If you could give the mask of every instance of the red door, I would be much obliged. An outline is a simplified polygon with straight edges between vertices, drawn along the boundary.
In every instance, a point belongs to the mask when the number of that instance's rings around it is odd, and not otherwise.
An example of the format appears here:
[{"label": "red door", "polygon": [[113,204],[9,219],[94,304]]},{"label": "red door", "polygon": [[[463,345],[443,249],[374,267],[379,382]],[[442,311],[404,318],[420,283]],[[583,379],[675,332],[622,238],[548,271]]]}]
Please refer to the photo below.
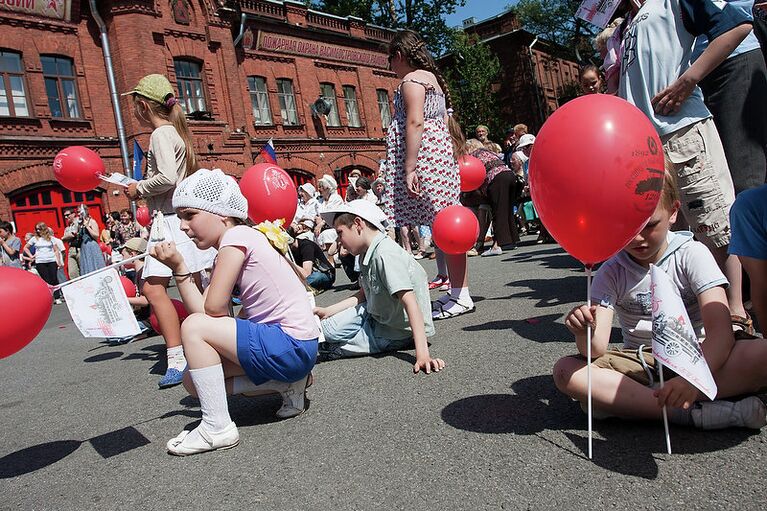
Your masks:
[{"label": "red door", "polygon": [[16,228],[16,233],[23,243],[25,234],[29,232],[34,234],[34,226],[39,222],[44,222],[54,230],[56,237],[62,237],[65,226],[65,221],[63,217],[63,210],[67,208],[75,208],[81,204],[85,204],[90,214],[97,222],[100,228],[103,228],[103,215],[101,193],[97,191],[85,192],[74,192],[67,190],[61,186],[47,186],[10,195],[12,218]]}]

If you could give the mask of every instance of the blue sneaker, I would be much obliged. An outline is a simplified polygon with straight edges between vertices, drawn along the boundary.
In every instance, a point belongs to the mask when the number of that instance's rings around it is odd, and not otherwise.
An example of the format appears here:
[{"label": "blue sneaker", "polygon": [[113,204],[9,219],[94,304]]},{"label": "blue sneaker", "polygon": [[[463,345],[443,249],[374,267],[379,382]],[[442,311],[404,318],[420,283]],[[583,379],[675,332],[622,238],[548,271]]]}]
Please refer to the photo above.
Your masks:
[{"label": "blue sneaker", "polygon": [[184,372],[174,368],[168,368],[165,374],[158,383],[159,389],[169,388],[181,384],[183,380],[183,376]]}]

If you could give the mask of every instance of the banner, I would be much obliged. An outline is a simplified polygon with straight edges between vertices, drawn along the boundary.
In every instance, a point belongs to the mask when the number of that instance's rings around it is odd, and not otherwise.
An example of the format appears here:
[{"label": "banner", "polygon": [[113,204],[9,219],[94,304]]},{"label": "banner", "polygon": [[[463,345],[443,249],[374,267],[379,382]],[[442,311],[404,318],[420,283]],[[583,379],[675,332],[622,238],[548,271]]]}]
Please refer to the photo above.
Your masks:
[{"label": "banner", "polygon": [[608,25],[617,8],[620,4],[622,0],[584,0],[576,13],[576,17],[580,18],[603,29]]},{"label": "banner", "polygon": [[141,330],[120,281],[119,275],[115,269],[99,272],[62,288],[66,303],[74,323],[84,337],[126,337],[139,334]]},{"label": "banner", "polygon": [[64,20],[70,20],[71,0],[0,0],[0,11],[9,11],[15,13],[39,16]]},{"label": "banner", "polygon": [[717,387],[706,361],[701,347],[677,287],[665,271],[651,264],[652,319],[652,351],[655,359],[691,383],[713,401],[717,393]]}]

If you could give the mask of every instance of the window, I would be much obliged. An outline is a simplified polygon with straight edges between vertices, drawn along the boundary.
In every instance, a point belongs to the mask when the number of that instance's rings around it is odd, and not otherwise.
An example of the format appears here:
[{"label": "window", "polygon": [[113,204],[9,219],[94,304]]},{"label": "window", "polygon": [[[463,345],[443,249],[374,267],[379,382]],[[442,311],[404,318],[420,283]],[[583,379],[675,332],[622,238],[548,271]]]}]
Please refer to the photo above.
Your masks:
[{"label": "window", "polygon": [[65,57],[47,56],[40,56],[49,108],[53,117],[62,118],[80,118],[81,116],[78,100],[77,89],[75,79],[73,60]]},{"label": "window", "polygon": [[361,125],[355,88],[352,86],[343,86],[344,99],[348,122],[348,127],[360,127]]},{"label": "window", "polygon": [[288,79],[277,79],[277,88],[280,107],[283,125],[298,125],[298,119],[292,81]]},{"label": "window", "polygon": [[21,58],[19,54],[0,50],[0,116],[29,116],[29,112],[26,99]]},{"label": "window", "polygon": [[327,115],[327,126],[334,127],[339,127],[341,124],[337,105],[335,89],[333,84],[325,83],[321,83],[321,97],[330,103],[330,111]]},{"label": "window", "polygon": [[387,90],[383,89],[377,89],[377,99],[382,122],[383,128],[387,129],[391,121],[391,112],[389,99]]},{"label": "window", "polygon": [[248,77],[248,85],[251,98],[253,113],[256,125],[271,125],[272,121],[265,78],[261,77]]},{"label": "window", "polygon": [[190,114],[196,111],[206,111],[206,105],[201,74],[201,66],[198,62],[178,59],[174,59],[174,66],[179,94],[179,102],[185,114]]}]

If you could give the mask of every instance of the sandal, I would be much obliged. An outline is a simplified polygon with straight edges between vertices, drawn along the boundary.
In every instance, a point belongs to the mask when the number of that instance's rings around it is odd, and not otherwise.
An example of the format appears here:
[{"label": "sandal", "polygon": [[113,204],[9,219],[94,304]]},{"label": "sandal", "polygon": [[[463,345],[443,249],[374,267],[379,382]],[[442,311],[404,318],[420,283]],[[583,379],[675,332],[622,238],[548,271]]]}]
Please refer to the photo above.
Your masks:
[{"label": "sandal", "polygon": [[[473,304],[470,306],[464,305],[454,298],[450,298],[447,303],[439,305],[436,309],[432,311],[432,319],[434,320],[447,319],[474,312],[477,307]],[[455,304],[450,307],[445,307],[450,304]],[[435,303],[441,303],[440,301]]]},{"label": "sandal", "polygon": [[178,456],[186,456],[210,451],[230,449],[237,446],[240,440],[237,428],[234,422],[231,422],[222,432],[210,433],[200,426],[196,430],[200,433],[196,437],[196,443],[189,441],[185,441],[191,432],[186,430],[167,442],[166,446],[169,453]]},{"label": "sandal", "polygon": [[746,339],[751,338],[756,338],[756,333],[755,329],[753,325],[753,321],[750,316],[746,312],[746,318],[738,315],[731,315],[731,320],[734,332],[742,336]]},{"label": "sandal", "polygon": [[447,276],[438,274],[428,285],[429,290],[432,290],[441,287],[446,284],[449,284],[449,280]]}]

